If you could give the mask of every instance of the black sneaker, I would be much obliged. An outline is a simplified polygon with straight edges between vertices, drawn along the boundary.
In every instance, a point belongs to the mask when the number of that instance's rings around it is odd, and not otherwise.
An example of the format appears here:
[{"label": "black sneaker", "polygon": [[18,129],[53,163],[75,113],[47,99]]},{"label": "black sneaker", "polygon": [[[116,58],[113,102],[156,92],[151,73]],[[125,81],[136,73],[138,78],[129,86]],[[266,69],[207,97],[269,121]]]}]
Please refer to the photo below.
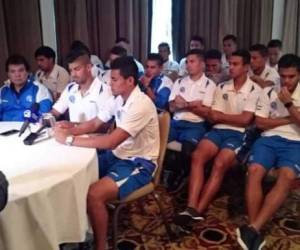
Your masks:
[{"label": "black sneaker", "polygon": [[179,226],[185,226],[189,225],[194,222],[203,221],[204,219],[204,217],[199,214],[194,208],[188,207],[184,210],[184,211],[177,214],[173,219],[174,224],[178,225]]},{"label": "black sneaker", "polygon": [[236,229],[237,236],[237,240],[242,249],[247,250],[252,250],[252,246],[254,241],[258,235],[258,233],[252,228],[247,225],[245,225]]},{"label": "black sneaker", "polygon": [[261,250],[266,243],[263,236],[260,234],[258,234],[258,235],[253,242],[252,247],[252,249],[250,250]]}]

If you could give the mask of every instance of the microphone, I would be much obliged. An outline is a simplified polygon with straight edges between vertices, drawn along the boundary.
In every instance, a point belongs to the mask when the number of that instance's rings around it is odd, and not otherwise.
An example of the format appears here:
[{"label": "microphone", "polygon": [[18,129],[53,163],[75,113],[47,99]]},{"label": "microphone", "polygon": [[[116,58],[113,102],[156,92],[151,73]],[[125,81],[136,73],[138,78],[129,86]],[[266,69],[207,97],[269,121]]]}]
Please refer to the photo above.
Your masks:
[{"label": "microphone", "polygon": [[39,103],[33,103],[30,109],[24,111],[24,123],[23,123],[19,133],[19,137],[24,133],[29,126],[30,123],[33,123],[38,122],[39,116]]},{"label": "microphone", "polygon": [[[36,132],[32,133],[29,134],[23,141],[25,145],[32,145],[36,139],[42,135],[44,133],[41,133],[44,129],[48,127],[47,125],[42,125]],[[49,138],[49,137],[47,134],[46,138],[42,138],[45,139]]]}]

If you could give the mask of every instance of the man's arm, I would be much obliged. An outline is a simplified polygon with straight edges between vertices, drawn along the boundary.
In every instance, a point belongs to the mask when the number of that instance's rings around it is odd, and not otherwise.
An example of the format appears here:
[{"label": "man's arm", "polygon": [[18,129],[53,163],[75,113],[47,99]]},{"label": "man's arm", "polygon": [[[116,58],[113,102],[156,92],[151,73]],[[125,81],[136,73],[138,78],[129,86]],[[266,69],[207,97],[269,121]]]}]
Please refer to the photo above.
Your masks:
[{"label": "man's arm", "polygon": [[202,101],[193,101],[191,102],[187,102],[186,109],[191,112],[204,118],[208,117],[208,116],[210,109],[210,108],[202,104]]},{"label": "man's arm", "polygon": [[215,123],[222,123],[227,124],[233,126],[241,127],[245,127],[251,123],[254,117],[254,112],[244,111],[240,114],[235,114],[237,115],[231,114],[225,114],[219,111],[213,110],[212,109],[208,116],[211,121]]},{"label": "man's arm", "polygon": [[[72,141],[72,146],[84,147],[102,149],[114,149],[124,141],[131,136],[131,135],[124,130],[120,128],[116,128],[111,134],[102,135],[89,137],[85,137],[75,136],[73,142]],[[66,137],[69,135],[63,130],[56,130],[55,133],[55,139],[59,142],[63,144],[65,143]]]},{"label": "man's arm", "polygon": [[290,117],[278,118],[272,119],[274,118],[266,118],[258,116],[256,116],[255,123],[258,128],[262,130],[267,130],[280,126],[286,125],[291,123],[291,121]]},{"label": "man's arm", "polygon": [[266,87],[275,85],[275,83],[273,81],[269,80],[265,80],[258,76],[254,75],[250,77],[250,79],[258,84],[261,88],[265,88]]}]

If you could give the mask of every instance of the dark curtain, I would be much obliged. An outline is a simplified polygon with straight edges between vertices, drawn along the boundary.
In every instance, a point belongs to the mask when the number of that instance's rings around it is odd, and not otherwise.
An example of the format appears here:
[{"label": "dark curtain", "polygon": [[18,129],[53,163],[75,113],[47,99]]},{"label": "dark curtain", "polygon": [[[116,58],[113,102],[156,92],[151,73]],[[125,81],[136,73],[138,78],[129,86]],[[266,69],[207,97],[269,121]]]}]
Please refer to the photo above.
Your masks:
[{"label": "dark curtain", "polygon": [[152,16],[150,16],[152,12],[148,10],[152,7],[152,1],[144,0],[117,0],[117,37],[124,37],[128,39],[131,44],[132,55],[143,63],[144,63],[150,50],[150,40],[149,35],[151,32],[151,24]]},{"label": "dark curtain", "polygon": [[86,0],[54,0],[55,7],[56,27],[57,41],[58,63],[66,67],[65,57],[69,50],[71,44],[73,40],[80,40],[89,46],[89,41],[87,23],[87,13]]},{"label": "dark curtain", "polygon": [[181,57],[182,59],[186,53],[188,49],[187,45],[189,42],[189,38],[186,39],[186,36],[181,34],[185,34],[185,0],[173,0],[172,3],[172,34],[173,50],[173,54],[174,58],[176,61],[180,61]]},{"label": "dark curtain", "polygon": [[1,44],[0,54],[2,57],[0,68],[1,66],[1,80],[5,80],[6,76],[3,72],[4,66],[5,61],[8,55],[17,53],[23,55],[27,59],[31,66],[33,71],[36,69],[36,65],[34,57],[34,52],[42,43],[41,23],[39,7],[39,0],[1,0],[0,7],[2,7],[0,11],[0,23],[1,39],[0,46]]}]

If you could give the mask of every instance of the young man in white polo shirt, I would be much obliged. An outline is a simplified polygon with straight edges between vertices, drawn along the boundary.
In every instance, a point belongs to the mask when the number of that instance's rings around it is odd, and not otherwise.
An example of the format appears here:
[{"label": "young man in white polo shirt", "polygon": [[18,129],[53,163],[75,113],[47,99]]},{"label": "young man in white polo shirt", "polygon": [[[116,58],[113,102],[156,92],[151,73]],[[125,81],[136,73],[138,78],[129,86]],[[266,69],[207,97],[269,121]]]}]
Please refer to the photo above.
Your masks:
[{"label": "young man in white polo shirt", "polygon": [[163,42],[158,45],[158,52],[162,58],[163,60],[163,74],[169,77],[174,81],[178,78],[179,69],[179,65],[176,61],[172,61],[169,59],[170,53],[171,55],[170,47],[168,43]]},{"label": "young man in white polo shirt", "polygon": [[[135,190],[149,183],[155,170],[159,151],[159,129],[158,118],[155,106],[150,98],[142,92],[137,85],[138,77],[138,69],[132,57],[121,57],[113,61],[111,65],[111,88],[114,95],[103,109],[99,111],[97,117],[72,128],[63,129],[69,125],[58,123],[55,130],[55,137],[57,141],[75,146],[96,148],[100,150],[107,150],[100,153],[99,164],[100,180],[90,186],[87,201],[87,208],[91,223],[94,233],[97,250],[104,250],[107,241],[108,215],[106,204],[110,201],[118,198],[122,199]],[[109,134],[90,137],[85,137],[77,136],[95,131],[104,124],[108,122],[114,116],[116,120],[116,128]]]},{"label": "young man in white polo shirt", "polygon": [[[300,58],[292,54],[288,54],[281,57],[278,64],[281,81],[281,91],[273,87],[268,87],[264,89],[259,99],[256,112],[256,123],[257,127],[263,130],[262,137],[257,140],[252,148],[249,160],[246,191],[246,196],[249,224],[237,229],[238,241],[243,249],[261,249],[265,243],[263,236],[259,233],[264,224],[269,221],[285,200],[294,181],[300,173]],[[262,183],[264,177],[273,166],[278,169],[278,176],[275,184],[265,197],[263,196]]]},{"label": "young man in white polo shirt", "polygon": [[[195,35],[196,36],[192,36],[191,40],[190,38],[189,50],[196,49],[204,50],[205,48],[204,39],[202,37]],[[178,75],[181,77],[188,75],[188,73],[186,67],[186,57],[185,57],[181,59],[179,65],[179,71]]]},{"label": "young man in white polo shirt", "polygon": [[280,58],[282,55],[282,44],[281,40],[277,39],[274,39],[270,40],[267,46],[268,52],[268,60],[267,65],[277,70],[278,70],[278,62]]},{"label": "young man in white polo shirt", "polygon": [[[190,176],[189,193],[187,208],[176,216],[173,222],[183,228],[191,222],[204,220],[203,214],[218,191],[223,180],[223,178],[228,169],[234,166],[236,162],[236,150],[241,146],[245,129],[253,120],[258,98],[261,88],[247,77],[250,61],[250,55],[248,51],[242,50],[238,50],[232,54],[229,60],[230,64],[230,74],[232,80],[219,84],[216,90],[212,107],[208,117],[214,124],[213,129],[205,135],[198,145],[192,156],[191,172]],[[207,162],[214,159],[212,170],[209,178],[205,184],[204,171]]]},{"label": "young man in white polo shirt", "polygon": [[207,131],[207,125],[205,121],[213,100],[214,93],[217,85],[211,80],[205,76],[204,71],[205,66],[204,61],[204,51],[197,49],[195,49],[188,52],[186,58],[187,69],[190,75],[176,81],[172,89],[169,99],[169,105],[170,111],[174,114],[171,123],[169,138],[169,142],[176,140],[182,144],[181,159],[182,157],[181,169],[176,169],[176,180],[170,180],[171,185],[169,190],[174,192],[183,180],[183,178],[187,176],[189,172],[189,162],[191,153]]},{"label": "young man in white polo shirt", "polygon": [[225,71],[226,74],[229,74],[229,59],[232,53],[237,50],[237,37],[231,34],[230,34],[223,36],[223,52],[221,60],[222,66],[222,70]]},{"label": "young man in white polo shirt", "polygon": [[265,45],[261,44],[256,44],[251,46],[249,50],[251,55],[251,69],[249,72],[250,79],[257,83],[260,87],[264,88],[265,87],[275,85],[279,86],[280,80],[279,74],[278,74],[277,70],[267,65],[268,55],[268,51]]},{"label": "young man in white polo shirt", "polygon": [[70,81],[70,77],[68,72],[62,67],[56,64],[55,63],[55,59],[56,55],[53,49],[47,46],[40,46],[35,52],[35,58],[39,69],[36,73],[36,77],[38,81],[46,86],[50,91],[55,102],[58,99],[64,89]]},{"label": "young man in white polo shirt", "polygon": [[91,71],[92,66],[88,53],[82,50],[73,50],[68,54],[67,58],[71,76],[72,82],[65,88],[57,102],[53,106],[52,113],[56,118],[63,114],[68,110],[69,112],[70,121],[76,123],[86,121],[95,118],[102,107],[111,96],[110,86],[96,77],[93,77]]}]

